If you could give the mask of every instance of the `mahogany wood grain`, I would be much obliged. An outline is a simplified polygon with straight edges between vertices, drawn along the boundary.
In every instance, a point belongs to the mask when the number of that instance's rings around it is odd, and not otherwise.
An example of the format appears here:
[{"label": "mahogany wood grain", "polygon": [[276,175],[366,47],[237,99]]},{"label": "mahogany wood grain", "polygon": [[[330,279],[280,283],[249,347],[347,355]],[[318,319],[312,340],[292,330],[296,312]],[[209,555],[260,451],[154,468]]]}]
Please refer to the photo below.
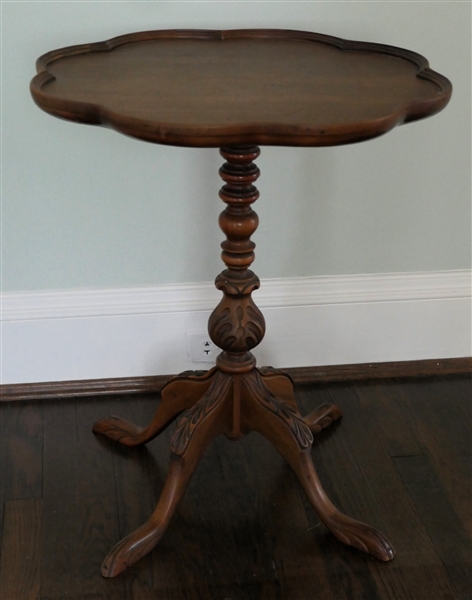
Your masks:
[{"label": "mahogany wood grain", "polygon": [[[238,600],[248,600],[252,597],[245,591],[244,586],[250,578],[250,562],[241,561],[239,549],[228,529],[228,495],[223,478],[216,444],[212,444],[205,453],[198,467],[192,476],[183,499],[179,504],[165,535],[150,555],[153,565],[153,584],[148,594],[137,595],[149,600],[159,598],[197,600],[201,598],[228,597]],[[158,504],[169,468],[169,449],[176,426],[175,422],[149,444],[131,450],[142,452],[151,485],[153,508]],[[155,411],[150,397],[140,403],[146,410],[142,422],[149,420]],[[142,559],[121,575],[125,580],[134,575],[136,569],[140,573]],[[130,419],[134,406],[128,402]],[[136,528],[132,527],[124,531],[123,536]],[[128,496],[128,502],[134,502],[131,492]],[[150,515],[149,511],[139,525]]]},{"label": "mahogany wood grain", "polygon": [[312,432],[313,433],[319,433],[323,429],[342,417],[342,410],[336,405],[331,403],[327,403],[317,407],[317,408],[304,417],[304,421]]},{"label": "mahogany wood grain", "polygon": [[321,520],[335,536],[344,543],[370,554],[383,561],[388,561],[394,558],[394,550],[388,541],[375,529],[348,517],[336,509],[324,492],[315,469],[310,452],[313,439],[309,429],[297,411],[285,411],[278,399],[265,389],[261,379],[256,373],[247,376],[244,380],[247,387],[245,422],[247,429],[257,431],[269,439],[295,472],[310,502]]},{"label": "mahogany wood grain", "polygon": [[294,384],[292,378],[287,373],[282,370],[278,370],[268,367],[259,370],[265,385],[274,395],[291,406],[294,410],[298,410],[294,392]]},{"label": "mahogany wood grain", "polygon": [[50,52],[37,59],[38,74],[31,82],[31,92],[36,103],[50,114],[73,121],[108,126],[128,135],[156,143],[191,146],[256,145],[323,146],[350,143],[378,136],[398,125],[434,114],[448,103],[452,90],[450,82],[443,76],[431,70],[425,58],[409,50],[378,44],[350,41],[311,32],[265,29],[227,31],[205,30],[148,31],[121,36],[104,42],[69,47]]}]

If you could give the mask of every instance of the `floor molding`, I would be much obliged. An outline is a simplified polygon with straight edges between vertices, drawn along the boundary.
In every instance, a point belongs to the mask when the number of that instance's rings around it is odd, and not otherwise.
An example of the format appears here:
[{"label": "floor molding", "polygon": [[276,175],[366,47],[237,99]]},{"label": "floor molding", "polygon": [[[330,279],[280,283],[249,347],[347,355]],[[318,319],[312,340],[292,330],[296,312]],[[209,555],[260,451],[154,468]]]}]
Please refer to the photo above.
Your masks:
[{"label": "floor molding", "polygon": [[[447,359],[390,362],[289,368],[281,370],[290,375],[295,384],[302,385],[317,383],[324,383],[393,378],[404,378],[472,374],[472,357],[467,357]],[[173,375],[120,378],[14,384],[5,384],[0,386],[0,402],[64,399],[75,397],[106,396],[124,394],[159,393],[163,386]]]}]

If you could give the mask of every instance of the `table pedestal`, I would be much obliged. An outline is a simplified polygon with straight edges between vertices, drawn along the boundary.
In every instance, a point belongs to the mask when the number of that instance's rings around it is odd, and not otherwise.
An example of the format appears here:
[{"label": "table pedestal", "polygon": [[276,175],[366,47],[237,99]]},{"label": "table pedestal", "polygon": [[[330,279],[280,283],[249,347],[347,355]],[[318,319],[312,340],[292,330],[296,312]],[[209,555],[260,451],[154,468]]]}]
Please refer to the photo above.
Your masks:
[{"label": "table pedestal", "polygon": [[114,577],[152,550],[163,535],[194,471],[204,452],[215,437],[222,434],[235,441],[252,431],[257,431],[271,441],[292,468],[320,519],[339,540],[384,561],[394,558],[394,549],[380,532],[339,512],[322,489],[311,456],[312,435],[341,417],[341,410],[334,405],[323,405],[305,417],[301,416],[297,407],[290,378],[282,372],[268,368],[258,369],[251,349],[260,343],[265,333],[264,317],[252,299],[251,292],[259,287],[259,279],[249,268],[254,259],[254,243],[249,239],[258,226],[258,218],[251,205],[259,196],[254,184],[260,173],[253,161],[260,153],[258,146],[221,147],[220,152],[227,162],[220,168],[220,175],[225,182],[219,196],[227,204],[218,221],[227,238],[222,244],[222,258],[227,268],[216,278],[215,286],[223,292],[223,298],[209,318],[209,334],[214,343],[222,349],[214,368],[207,372],[186,372],[170,380],[162,390],[162,399],[151,423],[144,429],[114,416],[95,423],[93,430],[128,446],[146,443],[158,435],[182,412],[181,417],[171,443],[171,458],[168,476],[156,509],[145,524],[119,542],[107,556],[102,566],[102,574],[106,577]]}]

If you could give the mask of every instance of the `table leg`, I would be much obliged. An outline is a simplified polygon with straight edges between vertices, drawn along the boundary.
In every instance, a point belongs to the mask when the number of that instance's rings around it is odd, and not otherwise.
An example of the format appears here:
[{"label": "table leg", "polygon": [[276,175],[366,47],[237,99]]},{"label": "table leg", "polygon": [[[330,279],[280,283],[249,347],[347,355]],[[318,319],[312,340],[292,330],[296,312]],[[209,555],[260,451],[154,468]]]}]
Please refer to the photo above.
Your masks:
[{"label": "table leg", "polygon": [[[265,384],[274,395],[280,400],[288,404],[298,412],[298,408],[293,391],[293,383],[289,375],[280,370],[275,369],[271,367],[265,367],[258,370]],[[324,403],[318,407],[303,418],[312,433],[318,433],[338,419],[342,418],[342,411],[337,405]]]},{"label": "table leg", "polygon": [[316,472],[311,455],[312,436],[309,428],[298,412],[287,406],[271,392],[256,371],[243,378],[243,400],[244,411],[241,418],[244,429],[257,431],[271,441],[295,472],[309,500],[322,522],[339,540],[383,561],[388,561],[394,558],[394,550],[390,543],[379,531],[368,525],[344,515],[332,504],[323,489]]},{"label": "table leg", "polygon": [[209,387],[216,370],[212,369],[203,375],[196,375],[187,372],[173,378],[164,386],[161,392],[161,400],[152,421],[145,427],[138,426],[119,417],[113,416],[97,421],[93,426],[93,431],[127,446],[134,446],[146,443],[153,439],[163,431],[182,411],[191,407],[202,397]]},{"label": "table leg", "polygon": [[171,457],[169,470],[161,496],[155,510],[148,521],[138,529],[117,543],[104,560],[101,571],[104,577],[115,577],[154,548],[163,535],[197,465],[212,440],[220,434],[228,431],[231,425],[231,404],[226,401],[231,392],[232,379],[224,374],[217,374],[205,395],[181,418],[171,443]]}]

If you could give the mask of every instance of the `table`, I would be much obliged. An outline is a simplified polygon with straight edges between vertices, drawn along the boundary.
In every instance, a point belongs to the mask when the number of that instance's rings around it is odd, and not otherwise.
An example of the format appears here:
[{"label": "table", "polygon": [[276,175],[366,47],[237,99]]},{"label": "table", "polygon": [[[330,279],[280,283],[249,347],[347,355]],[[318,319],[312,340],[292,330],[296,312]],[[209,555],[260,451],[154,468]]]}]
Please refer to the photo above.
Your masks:
[{"label": "table", "polygon": [[259,145],[298,146],[328,146],[358,142],[384,134],[395,126],[432,115],[446,106],[453,90],[449,80],[429,68],[427,60],[414,52],[390,46],[345,40],[315,33],[286,30],[169,30],[134,33],[98,43],[61,48],[40,56],[30,88],[35,102],[49,114],[72,121],[110,127],[122,133],[148,142],[193,147],[218,147],[225,161],[219,172],[224,183],[219,195],[226,205],[218,222],[227,239],[221,244],[224,269],[215,282],[223,297],[209,318],[210,339],[222,350],[209,372],[185,372],[171,379],[162,390],[162,398],[152,421],[144,428],[115,417],[99,420],[92,430],[128,446],[142,445],[155,437],[180,415],[172,443],[169,471],[157,508],[146,523],[119,542],[103,561],[102,575],[113,578],[153,549],[162,537],[198,463],[209,444],[221,433],[234,441],[255,430],[270,440],[294,471],[321,521],[339,540],[386,562],[394,557],[393,547],[379,531],[339,512],[321,487],[310,453],[314,435],[342,416],[338,407],[324,404],[304,418],[299,414],[290,376],[271,368],[258,368],[251,350],[263,340],[266,322],[250,295],[261,283],[250,267],[254,259],[255,244],[250,239],[259,223],[252,206],[259,196],[255,184],[260,172],[254,161],[260,154]]}]

